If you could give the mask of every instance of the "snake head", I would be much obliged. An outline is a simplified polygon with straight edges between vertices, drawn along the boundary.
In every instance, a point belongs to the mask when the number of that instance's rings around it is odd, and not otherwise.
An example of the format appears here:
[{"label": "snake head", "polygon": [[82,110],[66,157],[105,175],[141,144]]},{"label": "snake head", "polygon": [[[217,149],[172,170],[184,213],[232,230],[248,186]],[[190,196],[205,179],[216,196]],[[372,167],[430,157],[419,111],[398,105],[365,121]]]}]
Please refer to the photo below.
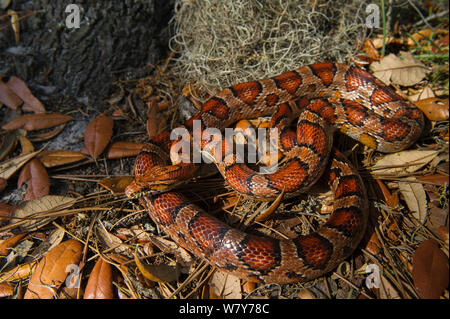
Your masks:
[{"label": "snake head", "polygon": [[157,194],[168,191],[191,179],[194,175],[196,168],[193,164],[180,164],[179,165],[155,166],[151,168],[143,174],[135,176],[135,180],[126,188],[125,193],[129,198],[136,198],[148,195]]}]

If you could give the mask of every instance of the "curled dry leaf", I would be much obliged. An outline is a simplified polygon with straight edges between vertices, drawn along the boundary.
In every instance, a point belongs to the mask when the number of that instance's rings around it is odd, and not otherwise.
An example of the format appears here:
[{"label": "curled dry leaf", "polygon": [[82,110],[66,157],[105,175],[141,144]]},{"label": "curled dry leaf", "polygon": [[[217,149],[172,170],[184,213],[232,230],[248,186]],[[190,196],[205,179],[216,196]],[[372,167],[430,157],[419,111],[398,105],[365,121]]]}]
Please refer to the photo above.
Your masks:
[{"label": "curled dry leaf", "polygon": [[31,143],[29,139],[28,140],[25,136],[19,135],[18,134],[18,139],[21,145],[22,150],[21,154],[23,155],[31,153],[35,151],[33,144]]},{"label": "curled dry leaf", "polygon": [[376,179],[377,184],[378,184],[383,195],[385,199],[385,203],[390,207],[394,209],[397,208],[399,201],[398,195],[395,192],[393,195],[380,179]]},{"label": "curled dry leaf", "polygon": [[79,152],[72,151],[66,150],[51,150],[49,151],[43,151],[37,156],[40,160],[43,165],[48,168],[63,165],[80,161],[86,158],[86,155]]},{"label": "curled dry leaf", "polygon": [[18,13],[15,11],[10,9],[10,10],[7,11],[7,13],[11,18],[11,26],[14,32],[15,37],[15,41],[16,45],[18,45],[20,41],[20,22]]},{"label": "curled dry leaf", "polygon": [[2,160],[14,150],[17,144],[18,137],[21,136],[25,136],[27,132],[25,130],[19,129],[17,130],[11,131],[6,133],[5,137],[3,138],[1,142],[0,153],[0,161]]},{"label": "curled dry leaf", "polygon": [[69,266],[77,265],[81,259],[83,245],[79,242],[75,240],[67,240],[50,250],[40,261],[28,284],[28,288],[24,296],[24,299],[49,299],[55,297],[58,290],[65,280],[69,272]]},{"label": "curled dry leaf", "polygon": [[114,250],[115,252],[120,253],[128,250],[128,246],[125,244],[123,244],[122,240],[118,237],[107,231],[107,230],[101,222],[99,226],[95,228],[98,239],[105,245],[109,248]]},{"label": "curled dry leaf", "polygon": [[406,150],[408,151],[403,151],[386,155],[375,163],[371,169],[371,174],[376,176],[375,177],[379,176],[392,176],[397,177],[406,173],[411,173],[416,171],[433,160],[439,153],[439,151],[431,150]]},{"label": "curled dry leaf", "polygon": [[427,118],[432,121],[443,121],[449,118],[449,99],[443,99],[432,97],[433,98],[428,98],[415,102],[415,104],[418,108],[422,110]]},{"label": "curled dry leaf", "polygon": [[190,267],[193,263],[194,262],[190,254],[183,248],[174,242],[163,238],[150,237],[153,244],[157,246],[160,250],[165,252],[174,254],[178,263],[183,267]]},{"label": "curled dry leaf", "polygon": [[107,159],[113,159],[117,158],[128,157],[137,156],[141,150],[146,144],[141,143],[127,142],[115,142],[110,146],[106,155]]},{"label": "curled dry leaf", "polygon": [[262,222],[271,217],[274,212],[278,207],[284,195],[284,188],[283,190],[271,204],[268,208],[256,216],[255,221]]},{"label": "curled dry leaf", "polygon": [[[47,224],[57,217],[56,216],[55,212],[71,207],[75,203],[76,199],[70,197],[54,195],[47,195],[40,198],[25,202],[22,203],[13,213],[13,217],[18,217],[22,219],[12,218],[10,222],[11,226],[20,226],[22,229],[31,231],[39,228]],[[28,217],[33,219],[23,219]]]},{"label": "curled dry leaf", "polygon": [[50,182],[49,177],[45,168],[42,164],[39,159],[34,158],[26,164],[21,171],[18,180],[18,185],[19,189],[25,182],[28,186],[28,189],[24,199],[25,201],[28,200],[36,199],[49,194]]},{"label": "curled dry leaf", "polygon": [[27,235],[26,233],[22,233],[11,237],[0,242],[0,257],[4,257],[8,255],[10,251],[11,247],[12,248],[21,240]]},{"label": "curled dry leaf", "polygon": [[404,86],[411,86],[421,81],[429,71],[429,68],[419,61],[414,58],[412,54],[401,51],[401,57],[391,54],[382,58],[379,62],[374,62],[369,66],[374,75],[387,85],[392,83]]},{"label": "curled dry leaf", "polygon": [[151,138],[151,137],[155,136],[164,130],[166,126],[166,122],[167,120],[164,114],[158,113],[159,110],[156,101],[149,101],[151,102],[147,103],[148,108],[147,115],[147,124],[146,122],[148,136]]},{"label": "curled dry leaf", "polygon": [[428,299],[438,299],[448,285],[449,279],[449,271],[448,258],[439,248],[438,242],[432,239],[428,239],[421,243],[414,253],[413,260],[413,273],[412,273],[414,284],[421,298]]},{"label": "curled dry leaf", "polygon": [[216,270],[212,276],[209,282],[210,289],[213,295],[218,296],[225,299],[242,299],[241,282],[239,278],[219,270]]},{"label": "curled dry leaf", "polygon": [[98,157],[104,150],[108,144],[112,136],[113,132],[113,120],[109,117],[106,114],[102,113],[92,120],[86,127],[85,132],[84,141],[85,147],[84,151],[86,151],[92,158],[97,159]]},{"label": "curled dry leaf", "polygon": [[409,209],[413,215],[420,223],[424,222],[427,215],[428,208],[426,194],[423,185],[417,182],[415,178],[411,178],[411,183],[407,182],[398,182],[399,189]]},{"label": "curled dry leaf", "polygon": [[122,193],[124,192],[126,187],[134,180],[132,177],[114,177],[110,178],[105,178],[98,182],[100,185],[114,193]]},{"label": "curled dry leaf", "polygon": [[37,154],[40,152],[38,151],[35,152],[19,156],[8,160],[0,164],[0,177],[6,179],[10,177],[18,170]]},{"label": "curled dry leaf", "polygon": [[3,272],[0,273],[0,282],[11,281],[15,281],[27,278],[28,277],[33,273],[36,268],[38,264],[37,260],[31,262],[19,265],[7,271]]},{"label": "curled dry leaf", "polygon": [[101,258],[99,258],[89,276],[89,279],[85,289],[84,299],[112,299],[114,295],[113,291],[112,274],[112,269],[110,264],[106,262]]},{"label": "curled dry leaf", "polygon": [[411,95],[408,95],[408,98],[411,102],[416,103],[417,101],[429,98],[435,97],[435,94],[430,85],[426,85],[426,86],[422,88],[417,91],[413,91]]},{"label": "curled dry leaf", "polygon": [[49,113],[47,114],[29,114],[20,116],[12,120],[8,123],[2,126],[3,129],[8,130],[12,130],[21,128],[28,131],[45,129],[65,123],[73,119],[71,116],[63,114],[57,113]]},{"label": "curled dry leaf", "polygon": [[19,78],[15,76],[12,76],[7,83],[7,86],[18,96],[25,102],[22,108],[25,111],[30,111],[36,113],[45,113],[45,108],[41,101],[36,98],[32,93],[24,81]]},{"label": "curled dry leaf", "polygon": [[157,282],[171,282],[177,280],[180,274],[180,270],[177,264],[173,265],[163,264],[165,263],[151,265],[149,264],[145,264],[139,260],[139,259],[135,254],[134,260],[138,268],[144,277],[152,281]]},{"label": "curled dry leaf", "polygon": [[34,142],[40,142],[48,140],[56,136],[57,135],[65,128],[66,124],[65,123],[55,127],[55,128],[48,131],[38,133],[34,133],[29,136],[30,140]]},{"label": "curled dry leaf", "polygon": [[22,99],[19,98],[4,82],[0,80],[0,102],[12,109],[15,110],[23,103]]},{"label": "curled dry leaf", "polygon": [[377,256],[381,248],[381,245],[378,239],[377,233],[374,231],[373,231],[366,244],[365,249],[370,253],[375,256]]}]

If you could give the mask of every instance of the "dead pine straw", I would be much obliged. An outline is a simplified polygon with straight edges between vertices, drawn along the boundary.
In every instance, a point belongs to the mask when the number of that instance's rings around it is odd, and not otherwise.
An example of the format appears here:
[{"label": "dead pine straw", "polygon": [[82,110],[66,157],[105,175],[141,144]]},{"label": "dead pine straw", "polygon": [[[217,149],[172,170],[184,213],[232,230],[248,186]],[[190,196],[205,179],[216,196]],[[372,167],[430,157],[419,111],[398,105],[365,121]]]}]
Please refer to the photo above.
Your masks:
[{"label": "dead pine straw", "polygon": [[[436,156],[413,171],[406,171],[417,166],[417,161],[385,165],[373,171],[373,166],[386,155],[366,149],[354,141],[336,134],[335,144],[359,171],[366,185],[370,209],[370,220],[366,237],[354,253],[333,272],[306,283],[285,285],[244,283],[233,284],[230,275],[222,282],[218,272],[203,259],[195,258],[177,245],[152,222],[138,201],[125,198],[122,193],[111,194],[96,184],[100,178],[107,177],[112,165],[123,166],[103,158],[97,162],[98,174],[74,172],[70,170],[94,163],[85,162],[55,169],[54,180],[90,184],[92,192],[88,194],[74,194],[78,197],[71,207],[41,212],[13,223],[0,225],[0,232],[9,238],[28,221],[50,219],[44,227],[30,233],[30,240],[39,246],[40,231],[46,235],[57,230],[62,232],[66,238],[79,240],[83,245],[81,283],[85,285],[95,264],[100,258],[114,267],[117,275],[113,281],[117,296],[124,298],[178,299],[193,298],[223,298],[227,297],[297,299],[307,290],[309,297],[333,299],[347,298],[399,299],[421,298],[412,276],[414,255],[421,243],[431,239],[437,242],[441,251],[448,257],[448,241],[439,234],[440,226],[448,227],[448,139],[449,119],[431,123],[431,128],[411,149],[417,151],[437,151]],[[360,53],[367,32],[365,25],[365,2],[356,0],[341,2],[319,0],[309,1],[255,1],[185,0],[177,1],[171,25],[173,32],[169,57],[154,67],[154,76],[117,82],[121,93],[113,101],[127,112],[123,117],[133,132],[125,132],[126,138],[138,142],[146,142],[145,120],[132,98],[133,93],[146,103],[154,100],[164,104],[159,113],[166,115],[169,129],[183,122],[181,105],[190,105],[182,95],[186,86],[188,98],[200,104],[208,96],[231,84],[273,76],[306,64],[328,60],[336,62],[350,63]],[[176,189],[209,213],[246,232],[288,239],[313,232],[330,217],[333,198],[325,183],[320,183],[304,195],[274,203],[264,203],[238,195],[217,175],[197,178]],[[133,259],[135,255],[148,269],[177,265],[177,279],[167,282],[146,278],[146,271],[141,271]],[[439,77],[427,78],[411,88],[401,90],[405,95],[421,92],[427,85],[440,96],[448,96],[448,86]],[[415,52],[426,57],[426,66],[444,73],[448,63],[439,58],[430,58],[427,52]],[[379,288],[369,288],[366,284],[368,264],[379,268]],[[403,170],[394,174],[376,175],[378,169],[399,169]],[[439,177],[438,181],[420,179],[431,175]],[[398,35],[417,31],[397,29]],[[124,87],[135,86],[127,97]],[[405,185],[413,191],[413,197],[405,193]],[[441,298],[448,298],[448,290],[443,290]],[[413,207],[426,208],[423,215]],[[397,53],[396,48],[387,46],[390,51]]]}]

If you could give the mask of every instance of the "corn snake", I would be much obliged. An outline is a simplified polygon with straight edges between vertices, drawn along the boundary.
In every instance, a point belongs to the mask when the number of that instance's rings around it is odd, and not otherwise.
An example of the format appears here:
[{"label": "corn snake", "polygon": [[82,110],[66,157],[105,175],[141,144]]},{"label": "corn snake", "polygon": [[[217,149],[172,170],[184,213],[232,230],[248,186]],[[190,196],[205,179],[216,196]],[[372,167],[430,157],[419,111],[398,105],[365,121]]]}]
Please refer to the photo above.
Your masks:
[{"label": "corn snake", "polygon": [[[196,167],[191,164],[170,165],[168,154],[172,143],[169,132],[164,132],[151,139],[149,146],[143,149],[135,164],[135,181],[127,188],[126,193],[130,198],[140,195],[140,201],[156,224],[182,246],[197,256],[203,257],[216,267],[251,281],[285,283],[311,280],[332,270],[353,252],[364,234],[368,217],[367,200],[363,183],[358,173],[338,151],[332,148],[332,134],[337,129],[364,144],[381,152],[395,152],[410,146],[421,134],[424,119],[421,111],[370,74],[356,67],[332,63],[316,63],[267,79],[237,84],[221,91],[206,101],[199,112],[186,122],[185,126],[192,132],[195,121],[200,121],[202,128],[215,127],[222,130],[241,119],[268,115],[272,115],[271,127],[280,129],[279,147],[291,160],[272,174],[261,174],[238,162],[235,154],[226,152],[221,160],[216,161],[217,168],[230,186],[243,195],[264,199],[274,198],[283,192],[285,196],[294,196],[309,189],[324,173],[335,196],[333,212],[328,220],[313,233],[288,240],[248,234],[233,228],[194,205],[181,194],[170,190],[180,180],[190,180]],[[298,117],[297,132],[288,129],[290,122]],[[207,150],[214,157],[216,148]]]}]

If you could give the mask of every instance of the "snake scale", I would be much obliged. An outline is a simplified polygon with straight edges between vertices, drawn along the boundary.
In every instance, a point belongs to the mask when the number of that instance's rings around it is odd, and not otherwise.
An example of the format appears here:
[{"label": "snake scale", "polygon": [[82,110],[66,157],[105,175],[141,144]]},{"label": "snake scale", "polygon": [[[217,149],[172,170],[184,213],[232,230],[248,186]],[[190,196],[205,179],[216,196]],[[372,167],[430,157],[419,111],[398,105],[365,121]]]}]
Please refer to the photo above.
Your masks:
[{"label": "snake scale", "polygon": [[[222,160],[216,160],[217,168],[231,187],[241,194],[265,200],[275,198],[282,193],[286,197],[307,191],[323,174],[335,196],[331,217],[314,232],[291,239],[281,239],[245,233],[208,214],[171,187],[181,180],[190,180],[196,165],[188,163],[171,164],[168,155],[173,144],[168,130],[153,138],[137,157],[135,165],[135,180],[127,187],[126,194],[130,197],[138,197],[155,223],[177,243],[198,257],[202,257],[216,267],[250,281],[284,283],[309,281],[332,270],[353,252],[364,235],[368,217],[367,200],[363,183],[358,173],[340,153],[332,147],[333,131],[339,130],[367,146],[382,152],[395,152],[407,148],[420,136],[424,123],[423,113],[410,102],[400,96],[369,73],[357,67],[334,63],[325,62],[305,66],[271,78],[237,84],[223,90],[208,99],[197,113],[184,124],[193,135],[194,122],[199,121],[202,129],[213,127],[223,130],[239,120],[271,115],[270,127],[279,129],[278,144],[289,160],[275,172],[264,174],[252,170],[244,163],[239,163],[235,154],[225,151]],[[224,148],[224,143],[206,150],[213,156],[218,148]],[[296,132],[288,127],[294,118],[298,118]],[[201,149],[206,149],[206,142],[202,142]]]}]

